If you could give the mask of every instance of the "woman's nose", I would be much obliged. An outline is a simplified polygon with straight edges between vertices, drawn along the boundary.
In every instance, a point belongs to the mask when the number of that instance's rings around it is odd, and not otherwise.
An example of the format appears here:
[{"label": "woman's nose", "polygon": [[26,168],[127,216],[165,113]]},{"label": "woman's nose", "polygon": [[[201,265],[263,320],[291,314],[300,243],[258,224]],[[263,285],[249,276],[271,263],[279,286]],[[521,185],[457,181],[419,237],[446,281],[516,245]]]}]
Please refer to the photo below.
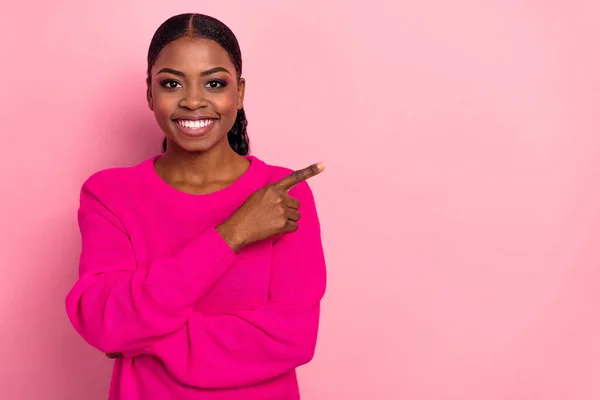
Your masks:
[{"label": "woman's nose", "polygon": [[206,107],[208,105],[208,101],[202,90],[192,89],[186,91],[179,104],[180,106],[186,108],[193,110]]}]

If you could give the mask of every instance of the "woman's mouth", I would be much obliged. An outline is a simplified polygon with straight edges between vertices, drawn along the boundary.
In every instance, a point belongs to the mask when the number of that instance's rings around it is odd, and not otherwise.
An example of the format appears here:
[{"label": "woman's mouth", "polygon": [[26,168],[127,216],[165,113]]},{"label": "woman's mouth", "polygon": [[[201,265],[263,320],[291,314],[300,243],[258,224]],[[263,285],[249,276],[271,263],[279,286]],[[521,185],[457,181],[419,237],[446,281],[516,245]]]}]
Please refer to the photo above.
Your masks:
[{"label": "woman's mouth", "polygon": [[180,132],[184,135],[193,137],[197,137],[202,136],[208,133],[214,125],[217,120],[212,118],[192,119],[186,119],[183,118],[179,119],[175,119],[174,121]]}]

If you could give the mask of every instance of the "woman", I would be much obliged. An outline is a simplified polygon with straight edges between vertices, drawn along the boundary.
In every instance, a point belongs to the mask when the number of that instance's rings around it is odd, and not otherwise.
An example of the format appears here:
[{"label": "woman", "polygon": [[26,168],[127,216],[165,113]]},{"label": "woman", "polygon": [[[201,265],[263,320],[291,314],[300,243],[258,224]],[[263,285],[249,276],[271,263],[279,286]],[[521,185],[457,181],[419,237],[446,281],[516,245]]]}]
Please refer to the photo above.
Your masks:
[{"label": "woman", "polygon": [[78,216],[82,239],[79,278],[66,298],[67,313],[75,329],[87,342],[115,359],[109,398],[116,400],[173,400],[215,399],[242,400],[299,399],[295,368],[308,362],[313,357],[317,336],[320,302],[325,290],[326,273],[317,214],[311,191],[305,180],[323,171],[321,163],[296,172],[269,165],[250,155],[243,105],[245,82],[242,76],[241,52],[234,34],[218,20],[197,13],[174,16],[160,25],[151,42],[148,56],[147,101],[166,137],[165,152],[133,167],[104,170],[92,175],[83,185]]}]

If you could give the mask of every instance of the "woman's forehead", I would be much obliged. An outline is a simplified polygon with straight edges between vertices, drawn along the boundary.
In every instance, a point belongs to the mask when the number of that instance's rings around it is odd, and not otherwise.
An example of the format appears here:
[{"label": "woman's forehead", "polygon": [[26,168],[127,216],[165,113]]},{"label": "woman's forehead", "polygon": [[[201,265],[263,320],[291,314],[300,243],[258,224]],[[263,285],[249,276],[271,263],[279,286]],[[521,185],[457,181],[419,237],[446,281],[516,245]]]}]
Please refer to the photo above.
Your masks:
[{"label": "woman's forehead", "polygon": [[164,66],[172,66],[176,64],[182,68],[187,67],[192,69],[196,68],[201,69],[211,66],[219,65],[233,67],[229,54],[216,42],[212,40],[203,38],[194,38],[184,37],[171,42],[164,47],[160,53],[153,67]]}]

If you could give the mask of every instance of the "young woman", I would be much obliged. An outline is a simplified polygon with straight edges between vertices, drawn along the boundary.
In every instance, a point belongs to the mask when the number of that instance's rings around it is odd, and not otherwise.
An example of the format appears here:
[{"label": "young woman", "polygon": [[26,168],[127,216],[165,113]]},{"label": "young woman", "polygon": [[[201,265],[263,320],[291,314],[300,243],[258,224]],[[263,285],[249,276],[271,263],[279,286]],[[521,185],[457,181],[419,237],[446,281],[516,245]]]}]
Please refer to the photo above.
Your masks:
[{"label": "young woman", "polygon": [[109,399],[117,400],[290,400],[300,398],[295,369],[313,358],[319,322],[319,304],[326,289],[326,272],[319,223],[312,194],[305,180],[323,171],[321,163],[295,172],[268,164],[250,155],[243,105],[245,82],[242,76],[242,59],[237,39],[227,26],[212,17],[196,14],[172,16],[159,27],[151,42],[148,55],[147,101],[166,137],[165,152],[135,166],[101,171],[91,176],[83,185],[78,216],[82,239],[79,278],[66,298],[67,313],[75,329],[87,342],[115,359]]}]

